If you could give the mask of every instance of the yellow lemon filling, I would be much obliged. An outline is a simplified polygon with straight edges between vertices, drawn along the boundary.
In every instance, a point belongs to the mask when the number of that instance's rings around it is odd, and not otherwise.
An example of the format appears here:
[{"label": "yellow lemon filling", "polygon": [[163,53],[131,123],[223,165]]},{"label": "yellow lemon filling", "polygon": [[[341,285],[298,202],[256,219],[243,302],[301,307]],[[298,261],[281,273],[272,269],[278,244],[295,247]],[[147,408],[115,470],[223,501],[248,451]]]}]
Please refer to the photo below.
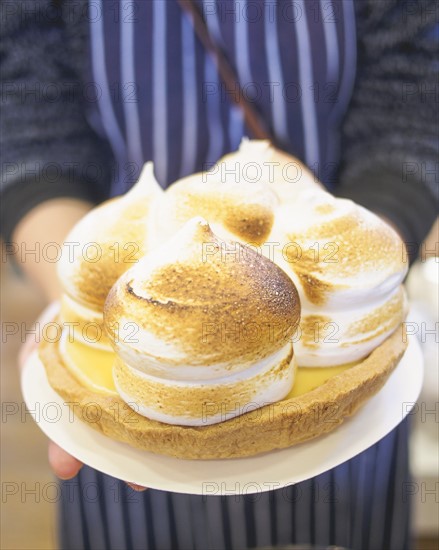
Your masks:
[{"label": "yellow lemon filling", "polygon": [[297,369],[295,381],[292,389],[286,398],[286,399],[299,396],[309,392],[322,385],[331,378],[343,372],[359,362],[352,363],[330,367],[301,367]]},{"label": "yellow lemon filling", "polygon": [[66,366],[85,386],[92,390],[107,393],[117,393],[113,380],[112,371],[113,366],[116,355],[113,351],[107,351],[76,341],[71,342],[67,338],[60,341],[60,351]]},{"label": "yellow lemon filling", "polygon": [[[116,357],[115,352],[94,348],[78,341],[70,342],[66,339],[62,344],[61,351],[66,365],[79,380],[85,385],[92,390],[107,393],[116,393],[112,372],[114,361]],[[297,397],[310,391],[325,383],[328,380],[358,363],[351,363],[349,364],[324,368],[302,367],[297,369],[294,386],[287,398]]]}]

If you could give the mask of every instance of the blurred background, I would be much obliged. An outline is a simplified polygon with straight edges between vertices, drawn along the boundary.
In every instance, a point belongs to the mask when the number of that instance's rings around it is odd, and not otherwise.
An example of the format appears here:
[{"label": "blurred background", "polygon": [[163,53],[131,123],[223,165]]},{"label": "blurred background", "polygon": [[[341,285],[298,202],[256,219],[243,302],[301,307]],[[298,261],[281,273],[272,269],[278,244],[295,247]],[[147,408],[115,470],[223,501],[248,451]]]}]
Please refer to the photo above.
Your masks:
[{"label": "blurred background", "polygon": [[[56,493],[54,489],[55,480],[47,464],[47,440],[26,411],[22,400],[16,359],[20,346],[20,329],[16,335],[9,335],[5,329],[8,323],[24,323],[23,328],[32,328],[32,323],[44,307],[44,303],[37,290],[21,277],[5,258],[2,250],[1,277],[1,315],[2,319],[1,376],[2,419],[1,424],[1,470],[2,500],[0,548],[4,550],[18,550],[57,549],[56,520]],[[432,256],[432,251],[439,252],[439,226],[437,222],[423,248],[423,256],[412,268],[407,283],[412,305],[408,321],[420,342],[425,356],[425,371],[424,388],[417,404],[412,413],[413,427],[411,442],[411,453],[413,484],[410,488],[411,498],[414,508],[414,525],[417,550],[437,550],[439,546],[439,496],[438,483],[439,461],[439,402],[438,357],[439,287],[439,257]]]}]

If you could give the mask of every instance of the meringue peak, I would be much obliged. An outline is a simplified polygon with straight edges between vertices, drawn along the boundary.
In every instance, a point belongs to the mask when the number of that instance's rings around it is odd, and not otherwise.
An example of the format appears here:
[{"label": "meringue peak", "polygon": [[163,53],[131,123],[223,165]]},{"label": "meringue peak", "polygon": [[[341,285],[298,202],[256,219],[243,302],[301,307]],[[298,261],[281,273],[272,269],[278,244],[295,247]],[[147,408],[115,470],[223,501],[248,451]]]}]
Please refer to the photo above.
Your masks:
[{"label": "meringue peak", "polygon": [[[124,324],[126,319],[132,321],[138,329],[139,342],[131,350],[129,345],[123,342],[115,343],[118,350],[131,365],[138,364],[142,355],[145,363],[208,365],[224,363],[235,369],[239,369],[274,352],[286,343],[296,328],[300,313],[300,304],[296,289],[290,278],[270,260],[238,242],[223,241],[212,232],[207,221],[199,216],[188,221],[175,236],[150,252],[120,278],[110,291],[105,306],[104,316],[107,327]],[[258,341],[236,337],[236,330],[252,327],[260,333]],[[227,345],[219,333],[225,330],[232,345]],[[279,334],[273,337],[272,328]]]},{"label": "meringue peak", "polygon": [[201,216],[195,216],[186,222],[184,226],[180,230],[177,234],[177,236],[183,236],[183,237],[193,241],[199,241],[203,240],[207,237],[212,238],[216,238],[212,231],[209,223],[206,219]]},{"label": "meringue peak", "polygon": [[145,163],[142,169],[138,179],[134,186],[124,195],[123,195],[122,199],[129,199],[129,200],[143,196],[148,196],[153,195],[159,193],[163,193],[163,190],[156,179],[154,173],[154,166],[152,161],[148,161],[150,162]]},{"label": "meringue peak", "polygon": [[[150,233],[148,223],[153,204],[163,191],[154,177],[152,163],[146,163],[136,185],[125,195],[109,199],[86,214],[72,229],[66,238],[63,253],[58,264],[58,274],[65,293],[82,305],[90,307],[101,314],[106,297],[114,282],[134,263],[144,256],[150,247]],[[89,247],[94,256],[89,256]]]},{"label": "meringue peak", "polygon": [[260,161],[269,160],[273,153],[273,147],[269,140],[251,140],[247,137],[243,137],[239,147],[238,152],[244,156],[248,156],[252,158],[252,160],[258,159]]}]

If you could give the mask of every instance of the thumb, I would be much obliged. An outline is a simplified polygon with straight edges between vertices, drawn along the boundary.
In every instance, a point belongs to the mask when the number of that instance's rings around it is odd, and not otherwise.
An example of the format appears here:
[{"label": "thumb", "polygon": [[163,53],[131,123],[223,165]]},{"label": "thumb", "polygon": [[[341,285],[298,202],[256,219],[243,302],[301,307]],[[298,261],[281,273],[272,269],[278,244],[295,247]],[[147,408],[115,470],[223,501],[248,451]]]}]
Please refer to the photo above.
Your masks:
[{"label": "thumb", "polygon": [[49,442],[48,455],[49,463],[54,473],[58,478],[66,480],[72,478],[77,475],[83,464],[52,441]]}]

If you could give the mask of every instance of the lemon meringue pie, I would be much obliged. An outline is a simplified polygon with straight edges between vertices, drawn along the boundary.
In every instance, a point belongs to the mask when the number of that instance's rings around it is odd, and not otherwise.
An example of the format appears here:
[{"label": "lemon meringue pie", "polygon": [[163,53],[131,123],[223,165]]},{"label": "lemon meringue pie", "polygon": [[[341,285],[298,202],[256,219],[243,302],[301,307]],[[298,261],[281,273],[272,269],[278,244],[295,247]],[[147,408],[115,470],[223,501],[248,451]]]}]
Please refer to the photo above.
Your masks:
[{"label": "lemon meringue pie", "polygon": [[[91,261],[82,254],[60,264],[59,271],[64,291],[60,321],[79,324],[73,340],[65,330],[59,343],[42,342],[39,352],[52,387],[81,412],[91,402],[98,405],[96,418],[86,417],[91,425],[111,437],[149,451],[184,458],[223,458],[247,456],[299,443],[334,429],[382,387],[404,353],[406,341],[401,330],[407,306],[402,282],[407,271],[400,237],[375,215],[351,201],[336,198],[325,191],[300,162],[262,142],[244,140],[239,151],[223,158],[208,171],[184,178],[163,192],[155,181],[151,164],[146,165],[139,182],[130,192],[93,210],[74,228],[66,241],[77,242],[81,251],[92,241],[102,251],[98,261]],[[102,333],[102,338],[84,339],[84,329],[94,323]],[[129,255],[130,261],[114,262],[114,248]],[[135,251],[123,249],[127,243],[135,244]]]}]

